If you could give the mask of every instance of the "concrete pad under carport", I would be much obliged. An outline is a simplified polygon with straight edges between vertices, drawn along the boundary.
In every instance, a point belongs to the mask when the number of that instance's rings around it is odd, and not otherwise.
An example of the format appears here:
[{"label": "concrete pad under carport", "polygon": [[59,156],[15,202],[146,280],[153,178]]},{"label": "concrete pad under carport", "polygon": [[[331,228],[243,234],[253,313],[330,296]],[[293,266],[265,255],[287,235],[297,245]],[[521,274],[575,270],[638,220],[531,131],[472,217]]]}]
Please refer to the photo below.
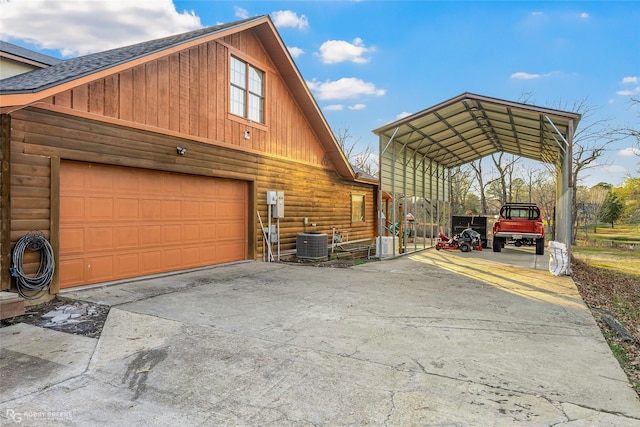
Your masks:
[{"label": "concrete pad under carport", "polygon": [[179,422],[184,425],[451,425],[639,425],[640,405],[570,278],[499,262],[502,255],[484,251],[466,253],[429,250],[391,260],[369,263],[351,269],[319,268],[283,264],[243,263],[158,279],[155,293],[152,280],[68,293],[80,299],[104,301],[115,295],[119,305],[113,308],[88,371],[82,376],[46,390],[1,404],[0,411],[10,408],[72,410],[75,424],[95,423],[165,425]]}]

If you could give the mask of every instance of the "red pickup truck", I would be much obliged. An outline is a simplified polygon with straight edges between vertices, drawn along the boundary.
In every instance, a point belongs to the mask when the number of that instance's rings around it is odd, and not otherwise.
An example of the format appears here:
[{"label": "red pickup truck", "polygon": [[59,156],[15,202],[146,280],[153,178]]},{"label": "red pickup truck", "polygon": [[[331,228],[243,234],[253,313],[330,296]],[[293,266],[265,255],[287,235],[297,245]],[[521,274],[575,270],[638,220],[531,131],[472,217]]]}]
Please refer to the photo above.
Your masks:
[{"label": "red pickup truck", "polygon": [[536,255],[543,255],[545,243],[544,234],[544,227],[541,217],[539,208],[534,204],[526,203],[506,203],[501,209],[499,217],[493,227],[493,252],[500,252],[509,238],[517,242],[535,242],[536,250]]}]

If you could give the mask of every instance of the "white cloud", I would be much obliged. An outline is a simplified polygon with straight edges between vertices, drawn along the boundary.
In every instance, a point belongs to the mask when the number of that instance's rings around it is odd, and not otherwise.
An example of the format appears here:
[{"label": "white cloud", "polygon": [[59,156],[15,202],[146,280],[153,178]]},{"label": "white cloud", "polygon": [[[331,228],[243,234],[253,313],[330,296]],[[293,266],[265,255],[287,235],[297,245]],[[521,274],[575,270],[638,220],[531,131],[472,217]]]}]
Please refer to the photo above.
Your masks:
[{"label": "white cloud", "polygon": [[355,38],[352,43],[340,40],[329,40],[323,43],[320,47],[320,55],[323,62],[328,64],[349,61],[356,63],[365,63],[369,61],[369,59],[362,56],[373,49],[371,49],[366,47],[361,38]]},{"label": "white cloud", "polygon": [[524,79],[522,80],[537,79],[543,76],[540,74],[535,74],[523,72],[516,72],[511,75],[512,80],[513,79]]},{"label": "white cloud", "polygon": [[271,14],[273,20],[276,27],[291,27],[301,29],[299,30],[305,29],[309,26],[307,17],[304,14],[298,17],[297,13],[290,10],[284,11],[276,11]]},{"label": "white cloud", "polygon": [[286,47],[293,58],[297,58],[304,54],[304,50],[300,48],[296,47]]},{"label": "white cloud", "polygon": [[587,19],[591,16],[588,13],[584,12],[580,14],[580,18],[583,19]]},{"label": "white cloud", "polygon": [[350,110],[361,110],[366,108],[366,105],[364,104],[359,103],[348,107]]},{"label": "white cloud", "polygon": [[357,78],[342,78],[334,81],[319,82],[315,80],[307,83],[310,89],[315,92],[317,97],[322,100],[340,99],[355,98],[362,95],[368,95],[381,96],[385,94],[387,90],[377,89],[373,83],[367,82]]},{"label": "white cloud", "polygon": [[58,50],[66,57],[96,52],[189,31],[202,27],[199,17],[192,11],[177,11],[172,0],[98,1],[0,0],[0,16],[2,16],[1,39],[6,40],[21,40],[35,45],[40,49]]},{"label": "white cloud", "polygon": [[630,147],[619,151],[618,155],[625,156],[625,157],[630,156],[640,156],[640,149],[634,147]]},{"label": "white cloud", "polygon": [[640,94],[640,86],[639,86],[629,90],[621,90],[616,92],[617,95],[624,96],[632,96]]},{"label": "white cloud", "polygon": [[636,76],[627,76],[622,79],[622,83],[625,84],[637,84],[640,80],[640,78]]},{"label": "white cloud", "polygon": [[342,111],[344,108],[344,106],[340,104],[334,104],[332,105],[328,105],[324,107],[324,110],[329,111]]},{"label": "white cloud", "polygon": [[234,7],[235,15],[235,16],[241,19],[247,19],[249,16],[249,14],[247,10],[243,8],[236,6]]},{"label": "white cloud", "polygon": [[406,112],[402,112],[396,116],[396,120],[399,120],[409,116],[413,114],[412,113]]}]

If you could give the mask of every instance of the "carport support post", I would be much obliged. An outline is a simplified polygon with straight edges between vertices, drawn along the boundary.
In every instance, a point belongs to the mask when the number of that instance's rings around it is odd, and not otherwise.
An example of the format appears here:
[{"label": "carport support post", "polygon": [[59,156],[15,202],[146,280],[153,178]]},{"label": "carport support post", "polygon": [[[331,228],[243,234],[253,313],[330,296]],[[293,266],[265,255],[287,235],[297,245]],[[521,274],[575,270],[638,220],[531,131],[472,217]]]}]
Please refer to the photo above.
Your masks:
[{"label": "carport support post", "polygon": [[[569,120],[568,125],[567,140],[566,142],[567,148],[563,154],[560,170],[558,175],[557,196],[559,207],[557,210],[556,236],[557,240],[565,244],[567,249],[567,254],[569,261],[571,257],[572,229],[573,228],[571,211],[572,189],[571,177],[572,167],[572,148],[574,128],[574,120]],[[570,261],[567,266],[566,275],[571,275]]]}]

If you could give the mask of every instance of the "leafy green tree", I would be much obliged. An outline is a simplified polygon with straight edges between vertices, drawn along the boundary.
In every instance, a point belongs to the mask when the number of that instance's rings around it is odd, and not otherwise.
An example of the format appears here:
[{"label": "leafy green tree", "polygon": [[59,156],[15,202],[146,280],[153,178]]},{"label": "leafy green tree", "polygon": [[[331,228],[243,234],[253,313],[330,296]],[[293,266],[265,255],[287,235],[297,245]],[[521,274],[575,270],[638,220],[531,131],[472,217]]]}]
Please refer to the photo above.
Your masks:
[{"label": "leafy green tree", "polygon": [[619,199],[615,191],[609,192],[602,205],[598,213],[598,219],[606,223],[611,223],[611,228],[614,228],[614,224],[621,216],[624,210],[624,203]]},{"label": "leafy green tree", "polygon": [[593,232],[597,233],[598,216],[604,202],[613,189],[612,184],[601,182],[590,188],[587,197],[587,203],[584,204],[592,208],[583,213],[587,214],[586,220],[593,220]]},{"label": "leafy green tree", "polygon": [[640,177],[627,177],[621,187],[616,188],[616,192],[621,200],[625,202],[625,208],[621,220],[626,223],[633,224],[640,224]]}]

